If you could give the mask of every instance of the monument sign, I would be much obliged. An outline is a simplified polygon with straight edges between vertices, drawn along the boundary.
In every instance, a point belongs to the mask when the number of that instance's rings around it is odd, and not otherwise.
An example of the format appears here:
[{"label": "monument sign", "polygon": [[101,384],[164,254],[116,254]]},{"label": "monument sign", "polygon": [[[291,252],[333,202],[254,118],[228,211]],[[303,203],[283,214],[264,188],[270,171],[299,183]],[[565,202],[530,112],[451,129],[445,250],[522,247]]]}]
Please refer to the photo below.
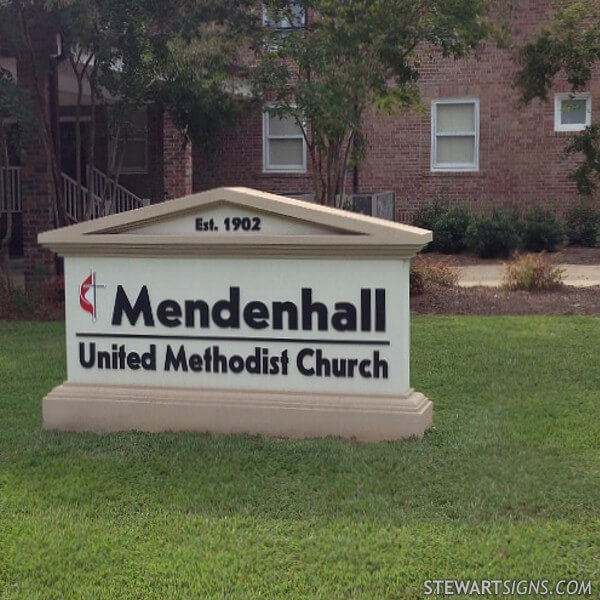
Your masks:
[{"label": "monument sign", "polygon": [[223,188],[44,233],[39,242],[65,257],[67,381],[49,393],[42,403],[45,428],[84,431],[144,430],[149,431],[181,430],[254,433],[294,437],[344,436],[367,440],[386,440],[422,434],[432,423],[432,403],[409,386],[409,259],[432,238],[429,231],[242,188]]}]

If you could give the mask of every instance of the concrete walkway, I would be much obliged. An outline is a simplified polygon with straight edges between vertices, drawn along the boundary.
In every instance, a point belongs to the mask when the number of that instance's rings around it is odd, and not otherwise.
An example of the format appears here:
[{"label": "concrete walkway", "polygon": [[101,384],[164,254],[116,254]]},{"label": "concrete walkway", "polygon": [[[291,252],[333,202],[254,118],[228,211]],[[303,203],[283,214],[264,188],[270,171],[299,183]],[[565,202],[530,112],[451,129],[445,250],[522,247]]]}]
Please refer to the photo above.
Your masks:
[{"label": "concrete walkway", "polygon": [[[502,285],[504,274],[504,265],[500,264],[494,264],[492,265],[464,266],[459,268],[460,274],[459,285],[463,287],[472,287],[476,286],[495,287]],[[557,265],[564,270],[563,277],[564,284],[578,287],[600,286],[600,265],[583,265],[562,264]]]}]

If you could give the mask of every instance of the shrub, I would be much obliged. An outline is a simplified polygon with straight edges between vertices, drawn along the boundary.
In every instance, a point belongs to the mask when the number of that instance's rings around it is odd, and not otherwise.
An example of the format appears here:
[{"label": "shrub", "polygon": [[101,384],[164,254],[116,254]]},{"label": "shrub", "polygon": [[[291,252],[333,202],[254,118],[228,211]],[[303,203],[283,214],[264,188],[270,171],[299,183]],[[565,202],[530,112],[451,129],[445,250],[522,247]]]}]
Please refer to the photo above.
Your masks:
[{"label": "shrub", "polygon": [[415,226],[433,230],[433,240],[425,250],[429,252],[433,251],[450,254],[458,253],[466,248],[465,236],[472,219],[470,211],[466,206],[449,207],[438,200],[434,200],[433,202],[421,208],[415,215],[413,222]]},{"label": "shrub", "polygon": [[458,206],[449,209],[444,213],[438,217],[433,230],[434,238],[432,243],[437,251],[448,254],[456,254],[466,249],[466,233],[472,221],[472,217],[469,209],[465,206]]},{"label": "shrub", "polygon": [[598,246],[600,234],[600,210],[596,209],[590,205],[582,202],[568,211],[566,221],[566,230],[569,243],[590,247]]},{"label": "shrub", "polygon": [[417,227],[433,230],[438,219],[447,212],[447,206],[436,198],[434,201],[418,209],[413,218],[413,224]]},{"label": "shrub", "polygon": [[425,281],[422,273],[419,268],[413,265],[410,270],[410,295],[420,295],[424,293],[425,289]]},{"label": "shrub", "polygon": [[527,254],[516,256],[512,262],[507,264],[505,270],[504,283],[505,287],[511,290],[531,290],[538,291],[554,289],[562,286],[563,270],[555,265],[543,254]]},{"label": "shrub", "polygon": [[552,252],[564,241],[564,228],[562,224],[551,211],[541,208],[536,208],[525,215],[523,222],[522,240],[524,249],[528,251],[535,252],[545,251]]},{"label": "shrub", "polygon": [[418,295],[424,293],[428,285],[432,284],[445,287],[453,287],[457,285],[459,278],[459,270],[453,266],[449,261],[444,259],[434,260],[422,260],[416,259],[411,267],[410,290],[412,295]]},{"label": "shrub", "polygon": [[495,208],[490,213],[474,217],[472,222],[467,231],[467,246],[482,258],[491,258],[498,257],[507,258],[520,245],[521,227],[518,216],[513,212]]},{"label": "shrub", "polygon": [[413,220],[413,224],[417,227],[430,230],[434,232],[434,239],[422,252],[431,252],[436,250],[436,238],[435,231],[438,220],[442,216],[447,212],[447,206],[437,199],[430,203],[419,208],[415,214]]}]

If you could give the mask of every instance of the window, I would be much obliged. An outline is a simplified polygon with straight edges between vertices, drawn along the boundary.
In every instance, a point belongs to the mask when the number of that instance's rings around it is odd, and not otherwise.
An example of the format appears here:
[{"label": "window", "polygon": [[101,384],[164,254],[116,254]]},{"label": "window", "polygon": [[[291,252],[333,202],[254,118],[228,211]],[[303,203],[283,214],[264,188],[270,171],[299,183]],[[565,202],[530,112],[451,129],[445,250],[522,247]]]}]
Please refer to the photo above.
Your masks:
[{"label": "window", "polygon": [[591,125],[591,95],[582,93],[571,94],[567,93],[565,94],[557,94],[555,98],[555,131],[568,131],[566,132],[580,131]]},{"label": "window", "polygon": [[278,20],[276,20],[269,12],[266,7],[263,7],[263,25],[265,26],[272,27],[280,31],[285,31],[305,27],[306,23],[306,10],[303,4],[294,2],[289,4],[289,8],[285,12],[290,15]]},{"label": "window", "polygon": [[135,113],[128,124],[127,131],[122,131],[120,147],[123,153],[123,158],[121,172],[123,174],[146,174],[148,171],[148,135],[147,108],[146,107]]},{"label": "window", "polygon": [[479,101],[475,99],[453,99],[449,100],[435,100],[432,105],[432,136],[431,167],[432,171],[476,171],[479,167]]},{"label": "window", "polygon": [[291,116],[280,117],[273,114],[267,109],[263,114],[263,136],[264,170],[268,172],[306,172],[306,143],[301,128]]}]

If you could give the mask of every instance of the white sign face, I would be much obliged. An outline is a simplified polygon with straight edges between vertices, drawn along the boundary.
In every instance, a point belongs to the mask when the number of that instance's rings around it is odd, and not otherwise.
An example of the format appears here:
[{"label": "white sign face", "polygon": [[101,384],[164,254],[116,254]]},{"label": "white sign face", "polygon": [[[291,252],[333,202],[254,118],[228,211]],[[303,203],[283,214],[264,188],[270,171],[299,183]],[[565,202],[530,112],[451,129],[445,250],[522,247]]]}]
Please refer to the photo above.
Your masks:
[{"label": "white sign face", "polygon": [[308,235],[331,234],[333,229],[305,221],[250,210],[245,207],[238,207],[234,205],[217,205],[211,208],[201,210],[196,214],[171,218],[163,223],[159,222],[131,229],[127,233],[142,235],[190,235],[195,234],[207,236],[218,234],[279,235]]},{"label": "white sign face", "polygon": [[[409,260],[280,259],[69,257],[65,259],[68,381],[78,383],[289,392],[330,393],[395,396],[409,391]],[[233,208],[201,216],[223,223]]]}]

